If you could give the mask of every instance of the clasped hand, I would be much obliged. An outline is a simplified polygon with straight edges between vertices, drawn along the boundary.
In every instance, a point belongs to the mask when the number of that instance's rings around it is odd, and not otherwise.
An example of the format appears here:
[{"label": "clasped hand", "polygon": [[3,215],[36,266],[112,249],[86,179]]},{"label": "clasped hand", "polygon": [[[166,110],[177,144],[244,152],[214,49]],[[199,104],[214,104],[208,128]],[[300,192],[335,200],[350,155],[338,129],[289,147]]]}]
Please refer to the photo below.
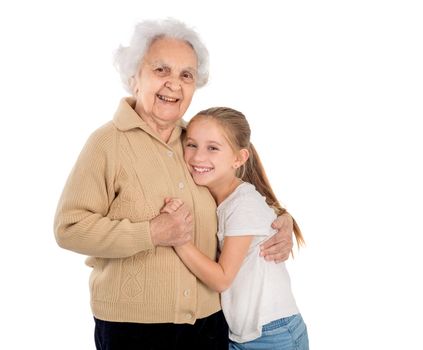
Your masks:
[{"label": "clasped hand", "polygon": [[152,243],[156,246],[178,246],[187,243],[192,239],[193,233],[193,219],[192,214],[187,205],[178,199],[165,198],[165,205],[161,210],[159,215],[150,221],[150,228]]},{"label": "clasped hand", "polygon": [[[193,218],[191,213],[186,204],[180,198],[166,198],[164,207],[161,210],[161,214],[151,221],[152,240],[154,245],[171,246],[179,246],[191,241],[193,234]],[[277,264],[288,259],[293,247],[292,235],[293,229],[293,218],[287,213],[281,215],[273,222],[272,227],[278,231],[261,245],[261,256],[268,261],[273,261]]]}]

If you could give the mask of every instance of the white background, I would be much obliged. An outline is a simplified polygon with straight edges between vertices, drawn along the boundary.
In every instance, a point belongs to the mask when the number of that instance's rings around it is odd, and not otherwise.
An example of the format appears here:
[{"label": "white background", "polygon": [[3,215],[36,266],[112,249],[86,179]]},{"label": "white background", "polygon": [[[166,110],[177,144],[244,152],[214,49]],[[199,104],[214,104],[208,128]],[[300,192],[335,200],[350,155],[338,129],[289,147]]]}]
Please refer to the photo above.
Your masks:
[{"label": "white background", "polygon": [[56,205],[67,176],[88,134],[111,118],[120,98],[125,95],[112,64],[112,52],[121,43],[127,43],[135,23],[140,19],[174,17],[196,27],[211,53],[211,77],[209,85],[197,91],[186,118],[200,109],[217,105],[226,105],[242,110],[251,122],[253,138],[277,194],[301,225],[308,245],[289,263],[295,296],[308,326],[311,346],[313,350],[382,349],[422,349],[422,255],[421,251],[423,176],[422,165],[423,69],[423,12],[418,1],[253,1],[192,2],[178,1],[15,1],[2,1],[0,8],[0,56],[1,178],[0,349],[93,349],[93,322],[89,306],[88,280],[89,270],[84,264],[84,257],[61,249],[55,244],[52,227]]}]

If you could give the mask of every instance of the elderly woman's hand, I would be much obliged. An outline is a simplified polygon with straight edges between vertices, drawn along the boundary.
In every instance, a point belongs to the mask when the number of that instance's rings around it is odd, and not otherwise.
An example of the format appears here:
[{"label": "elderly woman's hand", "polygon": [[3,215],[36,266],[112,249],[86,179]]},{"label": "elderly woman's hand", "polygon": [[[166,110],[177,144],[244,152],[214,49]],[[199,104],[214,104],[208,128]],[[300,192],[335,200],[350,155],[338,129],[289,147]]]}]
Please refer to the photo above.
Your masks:
[{"label": "elderly woman's hand", "polygon": [[186,243],[191,240],[193,232],[193,220],[192,215],[187,205],[183,203],[180,199],[166,199],[166,204],[161,210],[161,214],[150,221],[150,232],[153,245],[158,246],[178,246]]},{"label": "elderly woman's hand", "polygon": [[284,213],[286,214],[281,215],[272,223],[272,227],[279,231],[261,245],[261,251],[260,255],[264,257],[268,261],[274,261],[275,263],[279,263],[284,261],[288,259],[293,247],[292,232],[293,234],[293,219],[288,213]]}]

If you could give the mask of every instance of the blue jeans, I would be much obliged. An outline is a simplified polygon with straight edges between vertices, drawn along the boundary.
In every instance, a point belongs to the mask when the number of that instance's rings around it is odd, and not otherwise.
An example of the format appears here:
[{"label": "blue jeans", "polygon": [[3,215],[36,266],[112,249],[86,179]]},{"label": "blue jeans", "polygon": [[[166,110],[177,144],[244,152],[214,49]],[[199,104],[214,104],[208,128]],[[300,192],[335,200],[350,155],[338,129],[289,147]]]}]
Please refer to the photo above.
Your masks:
[{"label": "blue jeans", "polygon": [[307,328],[300,314],[295,315],[273,321],[263,326],[262,331],[262,336],[249,342],[241,343],[237,343],[230,341],[229,349],[232,350],[307,350],[309,349]]}]

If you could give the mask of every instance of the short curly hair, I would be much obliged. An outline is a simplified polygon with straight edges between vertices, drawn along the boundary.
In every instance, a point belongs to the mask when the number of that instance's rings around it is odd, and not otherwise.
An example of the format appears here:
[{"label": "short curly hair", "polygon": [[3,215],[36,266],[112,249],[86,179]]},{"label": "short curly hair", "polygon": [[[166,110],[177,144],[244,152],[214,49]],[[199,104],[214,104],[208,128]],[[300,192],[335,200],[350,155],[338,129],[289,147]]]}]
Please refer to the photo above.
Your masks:
[{"label": "short curly hair", "polygon": [[114,64],[120,75],[124,87],[127,92],[132,93],[130,82],[131,78],[135,75],[144,56],[155,39],[163,37],[178,39],[187,42],[193,49],[197,56],[198,66],[198,78],[196,84],[197,87],[202,87],[207,83],[209,74],[209,55],[207,49],[196,32],[178,20],[169,18],[162,20],[146,20],[138,23],[135,27],[133,35],[131,40],[129,46],[121,46],[116,50],[114,58]]}]

